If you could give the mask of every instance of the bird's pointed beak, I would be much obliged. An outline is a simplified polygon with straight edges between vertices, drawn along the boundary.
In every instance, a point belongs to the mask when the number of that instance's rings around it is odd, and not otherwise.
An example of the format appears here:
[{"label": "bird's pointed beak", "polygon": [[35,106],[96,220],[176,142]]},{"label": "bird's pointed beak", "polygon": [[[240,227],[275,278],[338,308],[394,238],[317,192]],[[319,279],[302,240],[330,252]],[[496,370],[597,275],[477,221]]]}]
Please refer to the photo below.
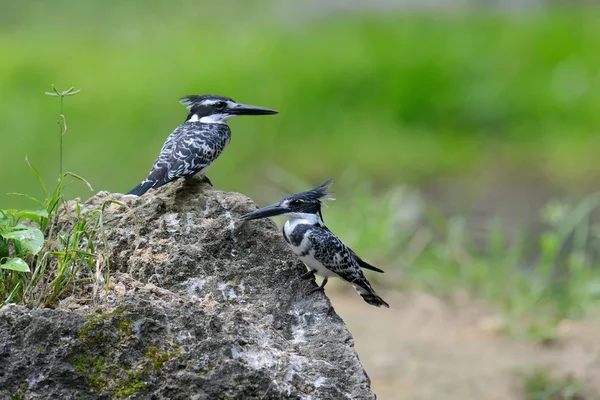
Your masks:
[{"label": "bird's pointed beak", "polygon": [[274,204],[262,208],[252,212],[246,214],[239,218],[243,221],[258,219],[276,216],[284,214],[290,210],[285,209],[287,208],[282,207],[278,204]]},{"label": "bird's pointed beak", "polygon": [[265,115],[276,114],[279,112],[274,110],[266,108],[255,106],[243,104],[238,104],[230,110],[232,114],[239,115]]}]

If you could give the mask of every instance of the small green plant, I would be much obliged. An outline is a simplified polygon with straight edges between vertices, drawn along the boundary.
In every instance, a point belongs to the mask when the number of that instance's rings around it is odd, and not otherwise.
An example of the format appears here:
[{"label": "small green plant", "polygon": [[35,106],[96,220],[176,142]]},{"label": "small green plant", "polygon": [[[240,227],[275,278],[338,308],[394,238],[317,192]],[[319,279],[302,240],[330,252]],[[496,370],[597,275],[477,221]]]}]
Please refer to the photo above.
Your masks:
[{"label": "small green plant", "polygon": [[584,400],[585,398],[582,393],[580,385],[573,377],[569,376],[557,377],[552,374],[546,369],[536,369],[530,373],[525,375],[523,389],[525,400]]},{"label": "small green plant", "polygon": [[[108,251],[103,223],[103,211],[108,204],[124,205],[114,200],[108,200],[91,209],[83,210],[79,202],[71,203],[71,208],[66,205],[62,192],[70,178],[83,183],[92,191],[91,185],[82,177],[71,172],[62,172],[63,137],[67,130],[66,118],[63,113],[63,101],[65,97],[77,95],[80,91],[73,88],[60,92],[52,85],[54,92],[45,94],[61,98],[59,121],[60,133],[60,173],[58,182],[54,190],[48,191],[39,173],[26,157],[26,161],[40,185],[43,195],[43,200],[28,195],[13,193],[27,198],[36,204],[36,210],[0,210],[0,307],[10,302],[21,303],[33,307],[53,306],[68,290],[75,290],[75,284],[91,281],[104,281],[107,285],[110,272],[109,263],[109,255],[99,253]],[[98,244],[102,244],[102,249],[98,249]]]},{"label": "small green plant", "polygon": [[[21,274],[29,273],[31,269],[29,265],[42,248],[44,243],[44,236],[39,226],[41,226],[41,219],[49,217],[46,210],[24,210],[20,211],[14,210],[0,210],[0,266],[2,279],[0,279],[0,293],[6,294],[4,296],[5,302],[9,302],[22,287]],[[24,224],[27,221],[38,221],[37,227]]]}]

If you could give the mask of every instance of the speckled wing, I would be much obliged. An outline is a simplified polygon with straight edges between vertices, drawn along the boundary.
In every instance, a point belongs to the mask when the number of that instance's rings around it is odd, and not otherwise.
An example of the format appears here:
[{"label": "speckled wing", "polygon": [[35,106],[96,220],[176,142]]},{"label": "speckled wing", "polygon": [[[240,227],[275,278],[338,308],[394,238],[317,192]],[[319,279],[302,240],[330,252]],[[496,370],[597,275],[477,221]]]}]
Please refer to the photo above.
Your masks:
[{"label": "speckled wing", "polygon": [[340,239],[327,229],[319,228],[312,229],[307,238],[311,242],[311,247],[308,253],[325,267],[334,272],[341,278],[352,284],[355,289],[364,300],[371,305],[378,307],[384,306],[389,308],[389,305],[380,297],[375,292],[362,271],[358,262],[355,258],[355,253],[343,243]]},{"label": "speckled wing", "polygon": [[311,243],[309,254],[325,267],[335,273],[348,282],[356,284],[366,289],[370,289],[370,285],[353,256],[349,248],[336,236],[328,230],[317,228],[313,228],[307,238]]},{"label": "speckled wing", "polygon": [[229,128],[225,125],[219,126],[204,124],[187,123],[178,127],[167,139],[147,179],[155,181],[154,187],[157,188],[178,178],[191,176],[209,167],[219,156],[230,141]]},{"label": "speckled wing", "polygon": [[[384,271],[366,262],[361,258],[350,248],[346,246],[355,260],[356,260],[361,268],[366,269],[380,273],[384,273]],[[334,234],[325,226],[321,227],[326,230],[332,235]]]}]

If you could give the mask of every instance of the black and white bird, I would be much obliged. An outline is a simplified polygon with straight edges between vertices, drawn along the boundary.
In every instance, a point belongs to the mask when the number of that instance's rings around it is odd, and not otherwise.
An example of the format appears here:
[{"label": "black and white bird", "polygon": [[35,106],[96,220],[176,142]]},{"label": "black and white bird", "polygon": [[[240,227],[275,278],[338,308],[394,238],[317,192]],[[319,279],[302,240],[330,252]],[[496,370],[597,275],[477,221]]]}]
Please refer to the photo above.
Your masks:
[{"label": "black and white bird", "polygon": [[265,108],[237,103],[230,98],[216,95],[192,95],[181,98],[180,102],[187,106],[189,112],[186,121],[172,132],[166,140],[146,179],[126,194],[140,196],[152,188],[158,188],[179,178],[187,178],[199,173],[210,183],[205,174],[207,169],[221,154],[231,139],[231,131],[226,122],[229,118],[245,115],[259,115],[276,114],[277,111]]},{"label": "black and white bird", "polygon": [[288,217],[282,229],[284,238],[293,251],[310,270],[301,277],[309,278],[317,274],[324,278],[321,285],[313,291],[323,290],[330,277],[338,277],[351,283],[360,296],[369,304],[376,307],[390,307],[381,297],[377,295],[364,274],[361,268],[367,269],[382,273],[385,272],[364,261],[325,226],[321,213],[322,199],[330,198],[327,190],[332,180],[328,180],[314,189],[304,192],[285,196],[278,202],[242,216],[241,220],[250,220],[280,215]]}]

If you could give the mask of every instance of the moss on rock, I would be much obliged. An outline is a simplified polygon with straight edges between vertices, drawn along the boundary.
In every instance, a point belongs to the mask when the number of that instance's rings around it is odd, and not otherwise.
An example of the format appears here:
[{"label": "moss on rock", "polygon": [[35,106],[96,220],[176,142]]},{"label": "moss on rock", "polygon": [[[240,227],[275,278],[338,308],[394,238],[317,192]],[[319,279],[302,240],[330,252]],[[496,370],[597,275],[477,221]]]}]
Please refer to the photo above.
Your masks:
[{"label": "moss on rock", "polygon": [[166,362],[179,357],[179,351],[176,346],[170,349],[162,349],[154,345],[146,345],[134,335],[132,316],[121,307],[105,313],[90,315],[88,322],[83,326],[78,335],[79,342],[78,352],[71,357],[69,361],[73,367],[83,375],[98,394],[108,395],[114,398],[126,398],[141,391],[150,384],[144,380],[150,374],[160,370]]}]

